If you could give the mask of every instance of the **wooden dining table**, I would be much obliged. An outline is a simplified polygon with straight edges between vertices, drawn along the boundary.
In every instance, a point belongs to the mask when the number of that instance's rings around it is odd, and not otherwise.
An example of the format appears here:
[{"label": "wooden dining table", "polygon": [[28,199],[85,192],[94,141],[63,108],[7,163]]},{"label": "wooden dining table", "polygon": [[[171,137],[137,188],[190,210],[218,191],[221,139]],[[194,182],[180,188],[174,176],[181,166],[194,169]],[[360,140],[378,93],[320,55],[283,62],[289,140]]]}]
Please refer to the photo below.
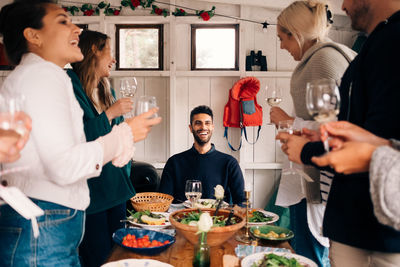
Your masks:
[{"label": "wooden dining table", "polygon": [[[176,238],[176,242],[166,250],[157,255],[151,256],[138,254],[131,251],[116,244],[106,262],[110,262],[125,259],[153,259],[170,264],[176,267],[188,267],[192,266],[192,263],[194,251],[194,246],[189,242],[177,231]],[[235,249],[238,244],[244,244],[235,240],[235,236],[234,236],[219,246],[211,247],[210,254],[210,267],[223,267],[223,255],[235,255]],[[280,248],[285,248],[293,251],[288,242],[286,241],[273,241],[259,240],[256,245]]]}]

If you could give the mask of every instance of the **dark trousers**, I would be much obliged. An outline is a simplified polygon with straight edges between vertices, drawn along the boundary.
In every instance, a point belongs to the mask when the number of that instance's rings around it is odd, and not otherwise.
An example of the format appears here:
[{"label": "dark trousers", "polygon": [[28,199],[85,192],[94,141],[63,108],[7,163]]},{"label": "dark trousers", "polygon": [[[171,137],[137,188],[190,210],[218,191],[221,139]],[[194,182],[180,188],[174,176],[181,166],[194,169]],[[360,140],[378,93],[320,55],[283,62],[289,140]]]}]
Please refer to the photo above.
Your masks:
[{"label": "dark trousers", "polygon": [[124,227],[124,223],[120,222],[120,220],[125,219],[126,205],[123,203],[102,212],[86,215],[85,230],[84,237],[79,248],[79,253],[82,266],[87,267],[98,267],[102,265],[109,255],[113,246],[112,235],[117,229]]}]

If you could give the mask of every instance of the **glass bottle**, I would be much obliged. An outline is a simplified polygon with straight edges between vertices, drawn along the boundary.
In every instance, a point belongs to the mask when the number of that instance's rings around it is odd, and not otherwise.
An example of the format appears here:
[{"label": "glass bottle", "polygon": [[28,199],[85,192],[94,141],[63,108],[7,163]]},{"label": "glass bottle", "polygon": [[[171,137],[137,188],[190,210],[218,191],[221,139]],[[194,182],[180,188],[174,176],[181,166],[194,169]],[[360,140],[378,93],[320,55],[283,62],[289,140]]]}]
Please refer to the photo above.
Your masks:
[{"label": "glass bottle", "polygon": [[210,265],[210,248],[208,244],[207,243],[207,232],[201,232],[198,244],[195,245],[194,250],[193,267],[209,267]]}]

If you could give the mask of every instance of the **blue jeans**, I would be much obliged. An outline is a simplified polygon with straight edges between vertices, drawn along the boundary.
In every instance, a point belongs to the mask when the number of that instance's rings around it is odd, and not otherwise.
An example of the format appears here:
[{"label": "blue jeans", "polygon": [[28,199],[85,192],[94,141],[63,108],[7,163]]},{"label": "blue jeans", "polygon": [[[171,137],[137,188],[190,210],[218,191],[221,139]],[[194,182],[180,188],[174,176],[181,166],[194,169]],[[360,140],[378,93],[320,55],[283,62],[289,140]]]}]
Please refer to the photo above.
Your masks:
[{"label": "blue jeans", "polygon": [[314,237],[310,231],[308,226],[307,219],[307,208],[306,201],[304,198],[300,203],[290,206],[290,224],[294,233],[294,238],[290,242],[290,243],[296,254],[304,256],[312,260],[316,263],[321,267],[330,267],[329,258],[328,259],[329,252],[329,248],[322,246]]},{"label": "blue jeans", "polygon": [[124,228],[124,224],[120,220],[126,219],[126,207],[125,202],[123,203],[104,211],[92,214],[86,214],[85,231],[84,237],[79,249],[79,254],[81,258],[81,263],[83,267],[97,267],[103,264],[109,255],[114,244],[112,237],[113,233],[120,228]]},{"label": "blue jeans", "polygon": [[0,207],[0,266],[30,266],[34,267],[39,266],[80,266],[78,254],[78,247],[81,241],[83,234],[83,228],[85,217],[84,211],[75,210],[54,203],[32,199],[36,204],[44,210],[45,214],[37,218],[40,234],[37,239],[34,238],[30,219],[27,220],[14,211],[10,206],[6,205]]}]

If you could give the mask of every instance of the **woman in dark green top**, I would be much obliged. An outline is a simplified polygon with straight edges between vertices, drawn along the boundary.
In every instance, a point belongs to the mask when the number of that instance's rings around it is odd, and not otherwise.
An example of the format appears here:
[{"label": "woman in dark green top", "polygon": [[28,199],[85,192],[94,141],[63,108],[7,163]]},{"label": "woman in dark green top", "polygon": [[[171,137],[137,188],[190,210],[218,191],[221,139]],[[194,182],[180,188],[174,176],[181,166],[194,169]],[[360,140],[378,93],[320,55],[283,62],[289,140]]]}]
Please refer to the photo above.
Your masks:
[{"label": "woman in dark green top", "polygon": [[[105,34],[93,31],[83,31],[80,37],[79,45],[85,58],[82,62],[72,64],[73,70],[67,70],[68,74],[71,78],[75,95],[84,113],[84,129],[87,141],[91,141],[110,132],[113,126],[123,121],[122,115],[132,110],[132,102],[128,97],[115,101],[115,95],[108,80],[111,68],[115,61],[111,54],[109,39]],[[112,233],[124,225],[119,221],[125,218],[125,202],[136,193],[129,179],[131,163],[119,169],[109,162],[104,166],[99,179],[89,179],[88,184],[90,191],[90,204],[87,210],[84,238],[79,248],[79,252],[83,266],[100,266],[105,260],[112,248]]]}]

